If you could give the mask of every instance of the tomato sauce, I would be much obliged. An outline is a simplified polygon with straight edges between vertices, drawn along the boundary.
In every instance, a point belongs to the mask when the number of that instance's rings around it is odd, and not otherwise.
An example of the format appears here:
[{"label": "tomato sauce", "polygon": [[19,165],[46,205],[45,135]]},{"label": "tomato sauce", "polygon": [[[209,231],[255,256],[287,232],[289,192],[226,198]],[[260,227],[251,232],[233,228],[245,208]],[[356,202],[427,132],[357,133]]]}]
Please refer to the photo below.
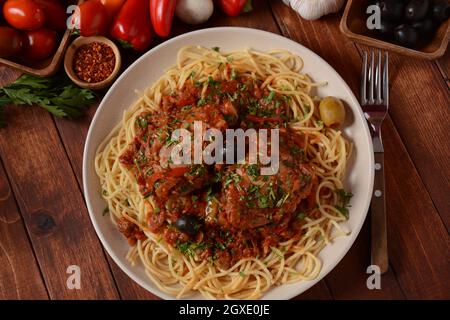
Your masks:
[{"label": "tomato sauce", "polygon": [[[120,158],[121,163],[135,174],[141,194],[145,197],[153,197],[157,207],[147,215],[148,226],[152,232],[159,234],[170,244],[185,254],[217,262],[223,267],[227,267],[245,257],[263,257],[282,241],[301,238],[305,215],[315,207],[314,195],[318,181],[313,169],[306,161],[303,136],[291,131],[287,124],[292,118],[288,97],[260,87],[262,83],[240,76],[228,81],[217,81],[210,77],[205,84],[189,80],[183,88],[163,98],[159,111],[155,113],[142,113],[136,120],[137,136]],[[230,128],[280,128],[280,166],[277,174],[266,176],[260,175],[261,164],[208,165],[204,164],[174,165],[168,155],[175,144],[170,135],[175,129],[182,128],[192,132],[194,121],[201,121],[205,128],[216,128],[223,132]],[[203,86],[207,86],[206,92],[202,95]]]}]

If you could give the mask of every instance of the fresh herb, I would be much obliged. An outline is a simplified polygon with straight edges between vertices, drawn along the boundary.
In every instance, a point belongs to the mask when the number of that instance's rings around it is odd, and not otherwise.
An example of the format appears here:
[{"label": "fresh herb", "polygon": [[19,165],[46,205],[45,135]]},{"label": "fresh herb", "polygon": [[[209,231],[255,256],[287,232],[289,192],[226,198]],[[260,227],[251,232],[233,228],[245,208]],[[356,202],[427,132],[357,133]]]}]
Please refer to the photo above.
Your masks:
[{"label": "fresh herb", "polygon": [[336,191],[339,198],[342,203],[342,205],[346,206],[348,205],[350,201],[353,196],[354,195],[350,192],[348,192],[343,189],[339,189]]},{"label": "fresh herb", "polygon": [[204,243],[206,242],[195,243],[191,241],[182,242],[178,241],[177,240],[175,247],[183,254],[192,257],[194,257],[197,250],[203,250],[207,248],[208,248],[208,244]]},{"label": "fresh herb", "polygon": [[202,98],[198,100],[197,105],[197,106],[201,106],[200,107],[205,105],[206,103],[206,99],[204,98]]},{"label": "fresh herb", "polygon": [[206,168],[204,166],[200,165],[194,165],[190,167],[188,174],[189,175],[193,177],[201,176],[205,174],[206,172]]},{"label": "fresh herb", "polygon": [[258,199],[258,207],[262,209],[269,208],[270,206],[270,202],[268,196],[261,194],[259,194]]},{"label": "fresh herb", "polygon": [[214,80],[212,76],[209,76],[208,79],[208,85],[212,87],[215,87],[219,85],[220,83],[219,81],[215,80]]},{"label": "fresh herb", "polygon": [[272,186],[272,183],[270,183],[269,188],[269,195],[272,199],[274,201],[276,200],[276,196]]},{"label": "fresh herb", "polygon": [[344,216],[344,217],[348,219],[349,217],[349,211],[347,207],[337,206],[334,207]]},{"label": "fresh herb", "polygon": [[259,169],[259,168],[256,164],[252,164],[247,167],[247,171],[248,175],[249,175],[254,178],[258,178],[260,174]]},{"label": "fresh herb", "polygon": [[88,89],[83,89],[75,86],[65,74],[60,74],[56,76],[45,78],[40,78],[29,75],[23,75],[13,83],[0,88],[0,127],[6,126],[6,120],[4,112],[4,106],[11,104],[19,106],[25,106],[38,105],[55,116],[61,118],[77,118],[83,115],[89,106],[93,104],[95,97],[94,92]]},{"label": "fresh herb", "polygon": [[145,117],[141,116],[140,116],[136,118],[136,122],[139,127],[143,129],[145,129],[147,127],[148,123]]},{"label": "fresh herb", "polygon": [[236,80],[236,79],[238,76],[238,72],[236,70],[232,69],[231,70],[231,80]]},{"label": "fresh herb", "polygon": [[292,154],[295,155],[299,155],[301,160],[304,160],[305,154],[305,150],[295,145],[294,145],[292,149],[291,150]]},{"label": "fresh herb", "polygon": [[342,214],[342,215],[348,219],[349,217],[349,209],[347,209],[351,206],[349,205],[350,201],[353,196],[352,192],[348,192],[343,189],[338,189],[336,192],[338,196],[338,198],[339,204],[334,207]]},{"label": "fresh herb", "polygon": [[271,103],[273,100],[275,96],[275,91],[270,91],[270,93],[265,99],[265,100],[267,103]]},{"label": "fresh herb", "polygon": [[216,245],[217,248],[221,250],[225,250],[226,248],[226,246],[220,242],[217,242]]},{"label": "fresh herb", "polygon": [[281,198],[279,200],[276,205],[276,207],[280,208],[280,206],[281,208],[289,197],[291,195],[288,193],[286,194]]},{"label": "fresh herb", "polygon": [[212,50],[218,52],[220,51],[220,47],[216,47],[218,46],[214,47],[213,46]]},{"label": "fresh herb", "polygon": [[224,118],[227,123],[233,122],[235,119],[236,118],[232,115],[224,115]]},{"label": "fresh herb", "polygon": [[141,167],[140,167],[138,159],[134,158],[133,161],[137,169],[139,174],[141,175],[142,173]]},{"label": "fresh herb", "polygon": [[235,183],[235,185],[239,183],[241,180],[241,176],[235,173],[230,173],[227,177],[225,181],[225,185],[224,186],[225,188],[233,182]]},{"label": "fresh herb", "polygon": [[186,105],[182,107],[182,111],[187,111],[192,109],[192,105]]},{"label": "fresh herb", "polygon": [[239,274],[241,277],[245,277],[246,275],[244,272],[240,271]]},{"label": "fresh herb", "polygon": [[238,84],[238,89],[241,91],[246,91],[247,89],[247,85],[245,84]]},{"label": "fresh herb", "polygon": [[179,137],[171,137],[167,140],[166,141],[166,147],[168,147],[172,145],[177,144],[179,141]]},{"label": "fresh herb", "polygon": [[305,217],[306,216],[304,212],[301,212],[297,214],[297,219],[299,220],[303,220]]}]

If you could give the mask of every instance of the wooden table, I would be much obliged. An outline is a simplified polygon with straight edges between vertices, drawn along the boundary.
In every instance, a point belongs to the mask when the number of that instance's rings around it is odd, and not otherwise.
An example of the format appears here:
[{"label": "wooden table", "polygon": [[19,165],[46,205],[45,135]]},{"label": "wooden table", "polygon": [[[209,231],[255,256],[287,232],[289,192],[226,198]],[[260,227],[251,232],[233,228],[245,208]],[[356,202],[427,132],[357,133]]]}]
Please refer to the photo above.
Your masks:
[{"label": "wooden table", "polygon": [[[56,119],[37,107],[24,108],[11,106],[6,109],[10,125],[0,133],[0,299],[158,299],[136,284],[121,271],[103,250],[90,221],[83,196],[81,173],[83,148],[86,134],[96,106],[92,106],[85,118],[75,121]],[[349,253],[327,277],[298,298],[303,299],[433,299],[450,298],[450,90],[450,55],[447,51],[446,57],[434,62],[414,60],[392,55],[391,71],[391,108],[383,129],[386,158],[386,172],[390,271],[381,278],[382,290],[368,290],[366,269],[370,263],[370,224],[368,219]],[[316,52],[331,64],[343,77],[355,93],[359,92],[359,85],[362,47],[347,40],[339,31],[340,15],[331,15],[319,21],[308,22],[300,18],[279,0],[267,1],[255,1],[255,9],[252,13],[231,19],[218,11],[204,27],[223,26],[245,26],[279,33],[300,43]],[[82,269],[80,290],[69,290],[66,285],[68,265],[78,265]],[[0,66],[1,85],[13,80],[19,73]],[[176,21],[174,36],[194,29]]]}]

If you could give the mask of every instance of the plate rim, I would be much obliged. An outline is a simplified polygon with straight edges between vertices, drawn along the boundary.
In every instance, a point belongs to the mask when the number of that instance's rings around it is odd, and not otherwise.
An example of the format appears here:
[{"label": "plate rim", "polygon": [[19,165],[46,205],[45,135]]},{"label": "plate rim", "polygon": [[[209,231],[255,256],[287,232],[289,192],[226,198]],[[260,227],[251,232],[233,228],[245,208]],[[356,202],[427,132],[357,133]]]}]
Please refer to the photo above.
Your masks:
[{"label": "plate rim", "polygon": [[[227,31],[234,32],[256,33],[276,38],[280,40],[290,42],[292,46],[297,46],[306,51],[331,69],[335,74],[347,91],[352,102],[357,106],[358,111],[364,120],[365,118],[357,98],[347,83],[342,77],[328,62],[315,52],[298,42],[278,34],[263,30],[246,27],[215,27],[197,30],[182,34],[168,40],[164,41],[146,52],[135,61],[127,67],[108,90],[102,99],[90,123],[83,150],[82,178],[83,184],[83,193],[90,219],[96,233],[103,247],[109,255],[122,271],[136,283],[143,288],[156,296],[166,300],[174,300],[177,298],[164,292],[155,286],[155,288],[149,286],[139,277],[129,270],[133,266],[124,264],[109,244],[102,232],[95,218],[88,189],[87,177],[88,167],[88,157],[89,143],[92,138],[93,128],[99,119],[101,112],[105,106],[105,102],[129,71],[141,62],[147,56],[165,46],[191,36],[204,33],[210,33]],[[368,197],[365,201],[364,208],[361,218],[357,225],[352,229],[347,243],[333,262],[326,266],[327,270],[323,271],[323,264],[320,275],[313,280],[303,281],[304,287],[300,290],[290,293],[285,294],[282,298],[287,300],[297,296],[305,292],[328,275],[336,266],[345,257],[357,238],[367,217],[374,185],[374,157],[373,146],[367,121],[363,121],[363,129],[368,141],[370,167],[368,171],[369,175],[369,190]],[[264,293],[260,299],[264,300]]]}]

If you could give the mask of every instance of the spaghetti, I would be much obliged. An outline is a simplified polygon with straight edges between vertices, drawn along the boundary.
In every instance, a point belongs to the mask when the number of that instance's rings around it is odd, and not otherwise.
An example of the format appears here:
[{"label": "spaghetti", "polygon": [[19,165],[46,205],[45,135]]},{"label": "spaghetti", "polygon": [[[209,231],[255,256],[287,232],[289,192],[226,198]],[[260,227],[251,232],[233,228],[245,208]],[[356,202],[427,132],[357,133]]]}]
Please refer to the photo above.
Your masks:
[{"label": "spaghetti", "polygon": [[[301,71],[304,61],[287,51],[277,50],[265,53],[251,50],[222,53],[218,50],[189,46],[178,51],[177,62],[125,112],[122,121],[99,146],[95,161],[95,166],[112,221],[127,238],[131,246],[127,258],[132,264],[141,261],[149,278],[163,291],[179,298],[200,292],[207,299],[256,299],[273,286],[316,278],[321,270],[320,251],[336,237],[348,234],[338,224],[347,219],[350,194],[343,189],[347,161],[351,154],[352,146],[337,128],[324,126],[318,108],[320,99],[314,96],[315,83]],[[189,129],[194,120],[200,120],[209,128],[224,130],[228,128],[279,128],[282,142],[280,146],[281,164],[278,174],[268,177],[259,175],[252,164],[176,166],[162,159],[173,147],[170,133],[176,128]]]}]

